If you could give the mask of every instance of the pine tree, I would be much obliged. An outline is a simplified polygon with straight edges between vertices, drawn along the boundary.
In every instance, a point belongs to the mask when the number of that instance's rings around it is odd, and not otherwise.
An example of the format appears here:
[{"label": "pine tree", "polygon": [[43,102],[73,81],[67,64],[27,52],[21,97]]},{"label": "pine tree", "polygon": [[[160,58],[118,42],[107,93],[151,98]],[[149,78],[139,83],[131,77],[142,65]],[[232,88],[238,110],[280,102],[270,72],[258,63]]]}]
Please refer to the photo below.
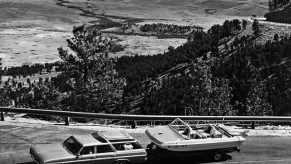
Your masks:
[{"label": "pine tree", "polygon": [[278,34],[275,34],[274,37],[274,41],[278,42],[279,38]]},{"label": "pine tree", "polygon": [[259,36],[260,29],[259,28],[259,22],[256,18],[253,23],[252,28],[254,32],[255,37],[256,36]]},{"label": "pine tree", "polygon": [[108,56],[108,52],[113,52],[118,45],[112,38],[103,36],[102,33],[93,28],[82,26],[73,29],[74,37],[67,40],[69,48],[75,53],[70,55],[64,48],[59,48],[59,54],[64,63],[63,71],[61,75],[72,88],[67,99],[72,104],[66,104],[70,110],[78,110],[90,112],[107,112],[111,109],[114,109],[115,106],[120,103],[125,83],[124,79],[120,78],[114,68],[114,60]]},{"label": "pine tree", "polygon": [[242,21],[243,29],[246,29],[247,23],[247,22],[244,18]]}]

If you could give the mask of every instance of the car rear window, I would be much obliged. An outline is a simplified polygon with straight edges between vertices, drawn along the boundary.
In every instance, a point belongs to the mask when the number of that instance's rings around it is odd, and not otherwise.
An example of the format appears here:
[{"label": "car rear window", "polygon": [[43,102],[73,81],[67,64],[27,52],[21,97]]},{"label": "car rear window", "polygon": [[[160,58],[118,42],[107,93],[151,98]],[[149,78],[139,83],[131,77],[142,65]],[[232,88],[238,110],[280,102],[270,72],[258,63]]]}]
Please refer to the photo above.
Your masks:
[{"label": "car rear window", "polygon": [[71,153],[76,154],[77,154],[82,147],[82,145],[76,141],[73,137],[68,138],[63,144],[64,144],[64,145]]},{"label": "car rear window", "polygon": [[105,143],[107,143],[107,141],[96,133],[93,133],[92,136],[97,140],[100,142]]}]

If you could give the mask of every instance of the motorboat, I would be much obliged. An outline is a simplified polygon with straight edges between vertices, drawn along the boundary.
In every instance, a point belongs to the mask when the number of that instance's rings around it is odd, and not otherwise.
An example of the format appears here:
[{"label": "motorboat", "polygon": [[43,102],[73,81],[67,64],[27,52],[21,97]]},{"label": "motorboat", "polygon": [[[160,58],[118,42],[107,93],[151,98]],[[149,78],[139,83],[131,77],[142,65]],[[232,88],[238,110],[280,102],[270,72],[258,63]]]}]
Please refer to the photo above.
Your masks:
[{"label": "motorboat", "polygon": [[209,151],[218,151],[223,153],[227,153],[235,151],[240,151],[240,148],[245,140],[241,135],[233,135],[223,126],[215,124],[194,125],[190,125],[178,118],[169,124],[164,126],[159,126],[146,130],[146,136],[150,139],[152,143],[150,144],[149,148],[156,148],[165,150],[173,152],[186,152]]}]

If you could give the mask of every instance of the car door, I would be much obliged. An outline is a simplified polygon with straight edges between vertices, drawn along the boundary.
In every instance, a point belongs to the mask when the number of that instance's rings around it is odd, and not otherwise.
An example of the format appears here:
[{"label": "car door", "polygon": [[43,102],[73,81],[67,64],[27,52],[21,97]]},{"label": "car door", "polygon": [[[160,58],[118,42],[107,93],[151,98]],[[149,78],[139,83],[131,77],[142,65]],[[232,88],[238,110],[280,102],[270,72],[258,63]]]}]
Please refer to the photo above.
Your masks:
[{"label": "car door", "polygon": [[114,164],[116,156],[116,153],[109,144],[105,144],[107,145],[98,145],[97,148],[97,152],[95,158],[95,162],[99,164]]}]

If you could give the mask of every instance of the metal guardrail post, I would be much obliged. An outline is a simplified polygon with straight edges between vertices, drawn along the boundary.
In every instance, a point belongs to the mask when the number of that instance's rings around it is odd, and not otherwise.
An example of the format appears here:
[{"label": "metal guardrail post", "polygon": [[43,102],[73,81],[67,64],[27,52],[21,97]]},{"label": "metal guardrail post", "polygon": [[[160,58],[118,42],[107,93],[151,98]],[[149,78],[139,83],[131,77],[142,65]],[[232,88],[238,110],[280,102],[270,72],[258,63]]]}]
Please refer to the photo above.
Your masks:
[{"label": "metal guardrail post", "polygon": [[70,122],[69,124],[70,118],[71,117],[66,117],[65,120],[65,125],[68,126],[69,126]]},{"label": "metal guardrail post", "polygon": [[4,112],[1,112],[1,121],[4,121]]},{"label": "metal guardrail post", "polygon": [[253,120],[251,127],[253,129],[255,129],[255,122]]},{"label": "metal guardrail post", "polygon": [[131,129],[135,129],[137,124],[137,122],[135,121],[131,121]]}]

